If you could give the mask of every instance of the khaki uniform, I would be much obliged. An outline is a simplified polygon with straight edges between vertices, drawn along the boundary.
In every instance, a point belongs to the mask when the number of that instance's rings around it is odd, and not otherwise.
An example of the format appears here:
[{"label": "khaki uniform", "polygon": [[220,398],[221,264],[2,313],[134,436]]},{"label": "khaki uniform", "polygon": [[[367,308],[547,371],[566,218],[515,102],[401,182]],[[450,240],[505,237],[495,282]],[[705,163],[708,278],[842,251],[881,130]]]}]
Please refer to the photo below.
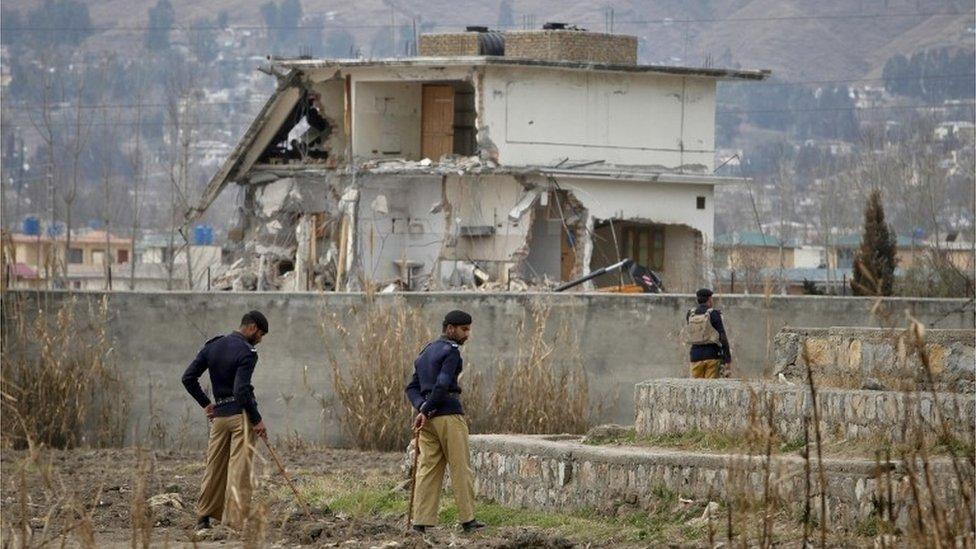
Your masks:
[{"label": "khaki uniform", "polygon": [[212,418],[207,455],[206,470],[197,507],[197,516],[207,516],[220,521],[231,528],[241,529],[248,513],[251,494],[251,479],[254,448],[256,439],[246,415],[242,413],[230,416]]},{"label": "khaki uniform", "polygon": [[690,363],[690,374],[692,378],[700,378],[715,379],[721,377],[721,373],[723,366],[723,359],[709,359],[707,360],[696,361]]},{"label": "khaki uniform", "polygon": [[437,517],[445,467],[450,466],[453,492],[458,511],[458,520],[462,523],[474,520],[474,502],[475,498],[473,472],[470,466],[470,455],[468,443],[469,430],[464,416],[459,414],[430,417],[421,432],[419,438],[419,451],[414,508],[414,524],[431,526],[437,524]]}]

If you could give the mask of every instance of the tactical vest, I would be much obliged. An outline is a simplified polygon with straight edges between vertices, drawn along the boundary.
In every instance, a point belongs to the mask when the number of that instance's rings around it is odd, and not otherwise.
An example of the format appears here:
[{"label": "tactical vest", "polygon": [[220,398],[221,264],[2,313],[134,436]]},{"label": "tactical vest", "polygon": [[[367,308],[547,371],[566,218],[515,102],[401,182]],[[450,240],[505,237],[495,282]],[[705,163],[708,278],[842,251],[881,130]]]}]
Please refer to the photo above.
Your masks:
[{"label": "tactical vest", "polygon": [[684,340],[687,345],[695,345],[720,344],[720,335],[710,321],[711,307],[703,313],[695,315],[694,310],[690,311],[685,329]]}]

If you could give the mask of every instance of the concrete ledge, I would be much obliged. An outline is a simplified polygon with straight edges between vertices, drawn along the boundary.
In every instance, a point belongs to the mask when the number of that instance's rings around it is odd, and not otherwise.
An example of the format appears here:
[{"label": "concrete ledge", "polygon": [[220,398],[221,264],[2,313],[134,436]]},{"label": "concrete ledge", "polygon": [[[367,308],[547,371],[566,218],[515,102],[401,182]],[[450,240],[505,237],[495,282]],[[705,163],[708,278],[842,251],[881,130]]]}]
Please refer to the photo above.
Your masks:
[{"label": "concrete ledge", "polygon": [[[910,334],[901,329],[831,327],[827,328],[783,328],[774,338],[776,370],[790,379],[806,381],[806,365],[803,349],[805,343],[810,365],[815,375],[822,378],[845,381],[859,387],[864,378],[872,377],[899,387],[891,388],[928,388],[924,366],[913,346]],[[936,390],[945,391],[974,392],[976,376],[976,331],[959,329],[938,329],[925,331],[926,349],[934,379]]]},{"label": "concrete ledge", "polygon": [[[804,416],[812,418],[809,388],[805,385],[789,385],[736,380],[661,379],[639,382],[635,388],[635,429],[638,436],[653,436],[697,431],[717,431],[727,434],[746,433],[757,414],[761,414],[768,399],[773,401],[773,422],[780,437],[786,440],[795,440],[804,437]],[[908,393],[889,391],[819,389],[817,393],[820,408],[821,432],[826,440],[862,440],[868,442],[900,442],[911,438],[910,425],[922,421],[928,424],[935,422],[934,402],[939,402],[955,433],[966,440],[973,439],[975,398],[971,394],[937,393]]]},{"label": "concrete ledge", "polygon": [[[573,440],[553,440],[544,436],[518,435],[474,435],[470,444],[479,495],[507,505],[546,511],[594,511],[613,514],[622,504],[639,509],[654,503],[654,492],[662,488],[694,500],[730,501],[742,498],[759,501],[763,493],[765,457],[717,454],[636,447],[588,446]],[[827,512],[830,522],[850,526],[875,512],[880,476],[883,483],[884,470],[891,470],[892,483],[902,487],[906,476],[904,464],[893,462],[879,468],[872,459],[824,459],[828,506]],[[780,505],[802,508],[805,495],[804,460],[795,454],[771,457],[769,469],[775,498]],[[929,463],[936,498],[957,506],[958,490],[951,462],[940,458]],[[899,520],[907,520],[907,511],[914,503],[908,490],[896,490],[894,497]],[[813,473],[811,494],[819,494],[819,483]],[[811,470],[817,468],[814,458]]]}]

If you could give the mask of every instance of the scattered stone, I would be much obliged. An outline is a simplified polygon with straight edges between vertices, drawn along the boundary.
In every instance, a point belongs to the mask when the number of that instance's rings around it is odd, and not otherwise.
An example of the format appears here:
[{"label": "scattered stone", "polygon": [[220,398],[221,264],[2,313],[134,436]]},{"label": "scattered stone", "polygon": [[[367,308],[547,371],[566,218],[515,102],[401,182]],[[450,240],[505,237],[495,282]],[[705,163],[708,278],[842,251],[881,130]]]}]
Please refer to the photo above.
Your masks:
[{"label": "scattered stone", "polygon": [[624,426],[616,424],[605,424],[591,428],[585,435],[582,440],[583,443],[596,444],[603,443],[627,436],[633,432],[633,426]]},{"label": "scattered stone", "polygon": [[864,390],[868,390],[881,391],[886,390],[885,386],[881,382],[874,378],[866,378],[862,384],[861,389]]},{"label": "scattered stone", "polygon": [[308,544],[313,543],[320,538],[324,530],[324,526],[320,524],[309,524],[302,528],[302,531],[300,535],[300,539],[303,544]]},{"label": "scattered stone", "polygon": [[198,530],[194,534],[195,541],[220,541],[229,539],[233,535],[233,531],[227,527],[222,525],[216,525],[210,528]]},{"label": "scattered stone", "polygon": [[154,512],[162,508],[167,507],[183,510],[185,507],[184,503],[179,493],[170,492],[168,493],[158,494],[149,498],[146,503]]}]

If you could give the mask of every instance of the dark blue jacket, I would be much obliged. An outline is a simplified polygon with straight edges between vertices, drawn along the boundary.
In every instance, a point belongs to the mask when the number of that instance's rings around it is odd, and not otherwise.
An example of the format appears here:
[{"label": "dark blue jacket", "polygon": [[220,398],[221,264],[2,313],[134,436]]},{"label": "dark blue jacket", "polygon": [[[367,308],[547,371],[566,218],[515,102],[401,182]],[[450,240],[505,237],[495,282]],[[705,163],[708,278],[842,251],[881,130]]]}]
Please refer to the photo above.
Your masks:
[{"label": "dark blue jacket", "polygon": [[443,337],[428,344],[414,362],[415,371],[405,390],[406,394],[414,408],[430,417],[464,413],[458,396],[461,392],[458,382],[458,378],[462,371],[462,361],[458,343]]},{"label": "dark blue jacket", "polygon": [[199,379],[205,371],[209,371],[214,398],[218,400],[234,398],[228,402],[215,406],[215,416],[224,417],[238,414],[245,410],[251,423],[256,424],[261,421],[251,380],[258,358],[256,350],[238,331],[224,336],[219,336],[208,341],[187,368],[182,377],[183,384],[192,397],[204,408],[211,402],[200,386]]},{"label": "dark blue jacket", "polygon": [[[731,353],[729,344],[722,320],[721,313],[719,310],[713,309],[709,317],[710,322],[720,335],[720,344],[692,345],[690,349],[690,362],[713,359],[722,359],[723,363],[727,364],[731,362]],[[694,314],[702,314],[709,309],[707,305],[699,304],[694,310]],[[686,323],[691,314],[690,310],[686,315]]]}]

